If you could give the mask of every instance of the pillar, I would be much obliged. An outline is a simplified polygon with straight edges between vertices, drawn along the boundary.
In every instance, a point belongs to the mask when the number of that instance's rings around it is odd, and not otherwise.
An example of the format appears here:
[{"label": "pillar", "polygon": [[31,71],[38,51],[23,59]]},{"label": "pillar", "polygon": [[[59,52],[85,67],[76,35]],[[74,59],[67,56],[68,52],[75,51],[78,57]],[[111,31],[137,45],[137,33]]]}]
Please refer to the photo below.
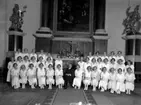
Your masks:
[{"label": "pillar", "polygon": [[49,17],[51,10],[50,6],[51,4],[51,0],[41,0],[41,23],[40,27],[38,31],[35,32],[38,33],[46,33],[44,34],[48,33],[52,33],[51,32],[49,24]]},{"label": "pillar", "polygon": [[48,27],[48,13],[49,9],[48,11],[49,7],[48,9],[49,5],[49,0],[42,0],[41,5],[41,27]]},{"label": "pillar", "polygon": [[23,46],[23,38],[26,34],[26,33],[14,31],[9,31],[7,32],[9,40],[8,38],[9,42],[8,40],[8,52],[10,56],[9,57],[13,56],[14,52],[16,52],[19,48],[22,52]]},{"label": "pillar", "polygon": [[96,34],[105,34],[106,33],[105,28],[105,19],[106,5],[106,0],[95,0],[94,4],[95,2],[95,8],[96,6],[95,10],[96,14],[95,12],[96,23],[95,27],[96,31]]},{"label": "pillar", "polygon": [[50,26],[52,14],[53,4],[53,0],[41,0],[41,22],[40,27],[33,36],[34,36],[36,40],[35,41],[35,48],[38,53],[40,50],[45,50],[43,51],[51,53],[52,45],[52,39],[53,37],[51,29],[50,30],[51,26],[51,24]]}]

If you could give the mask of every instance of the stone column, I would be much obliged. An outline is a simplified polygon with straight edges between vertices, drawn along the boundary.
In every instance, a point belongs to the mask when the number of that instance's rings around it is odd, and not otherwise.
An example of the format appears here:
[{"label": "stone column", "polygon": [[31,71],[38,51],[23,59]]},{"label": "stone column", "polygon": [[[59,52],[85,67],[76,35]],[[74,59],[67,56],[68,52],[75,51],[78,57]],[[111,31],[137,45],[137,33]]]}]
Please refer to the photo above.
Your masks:
[{"label": "stone column", "polygon": [[23,46],[23,38],[26,34],[26,33],[15,31],[8,31],[7,33],[9,38],[8,43],[8,53],[10,56],[8,57],[13,57],[14,56],[14,52],[18,51],[19,48],[22,52]]},{"label": "stone column", "polygon": [[41,0],[41,26],[37,32],[35,33],[51,33],[51,31],[49,25],[49,14],[50,10],[49,6],[50,4],[50,0]]},{"label": "stone column", "polygon": [[51,52],[52,44],[52,39],[53,37],[52,32],[50,28],[50,18],[51,10],[53,9],[52,2],[53,4],[53,0],[41,0],[41,22],[39,30],[37,30],[35,34],[32,35],[35,36],[36,40],[35,41],[35,47],[36,51],[44,50],[45,52],[49,52],[49,53]]},{"label": "stone column", "polygon": [[97,0],[95,1],[96,11],[95,9],[96,15],[95,13],[96,17],[96,25],[95,30],[96,28],[96,34],[106,34],[105,27],[105,19],[106,5],[106,0]]},{"label": "stone column", "polygon": [[41,5],[41,27],[48,27],[48,2],[49,4],[48,0],[42,0]]}]

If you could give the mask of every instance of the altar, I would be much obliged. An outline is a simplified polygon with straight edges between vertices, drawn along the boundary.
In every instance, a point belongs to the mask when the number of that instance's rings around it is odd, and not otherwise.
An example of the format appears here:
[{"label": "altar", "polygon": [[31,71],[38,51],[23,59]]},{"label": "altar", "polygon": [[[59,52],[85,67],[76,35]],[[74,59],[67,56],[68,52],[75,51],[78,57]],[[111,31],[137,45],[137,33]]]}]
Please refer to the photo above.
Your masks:
[{"label": "altar", "polygon": [[[105,30],[105,0],[99,0],[99,3],[94,0],[77,0],[77,2],[73,0],[42,0],[42,8],[41,22],[41,26],[36,32],[34,35],[36,40],[35,43],[35,48],[37,52],[40,52],[40,50],[44,50],[44,52],[48,52],[54,54],[62,54],[65,56],[71,55],[76,56],[86,55],[90,52],[94,53],[94,52],[98,51],[102,54],[107,51],[108,39],[109,39],[108,35]],[[98,11],[100,12],[95,12]]]},{"label": "altar", "polygon": [[79,56],[88,54],[89,52],[93,52],[93,43],[92,39],[88,38],[70,38],[72,37],[68,38],[62,37],[60,38],[54,38],[52,44],[52,53],[57,54],[57,53],[61,54],[65,56],[70,56],[68,55],[73,56]]},{"label": "altar", "polygon": [[[79,60],[79,58],[71,57],[73,58],[69,57],[62,57],[61,59],[63,62],[63,67],[65,70],[68,66],[68,64],[72,64],[73,67],[76,67],[77,63]],[[57,59],[54,55],[53,59],[56,60]]]}]

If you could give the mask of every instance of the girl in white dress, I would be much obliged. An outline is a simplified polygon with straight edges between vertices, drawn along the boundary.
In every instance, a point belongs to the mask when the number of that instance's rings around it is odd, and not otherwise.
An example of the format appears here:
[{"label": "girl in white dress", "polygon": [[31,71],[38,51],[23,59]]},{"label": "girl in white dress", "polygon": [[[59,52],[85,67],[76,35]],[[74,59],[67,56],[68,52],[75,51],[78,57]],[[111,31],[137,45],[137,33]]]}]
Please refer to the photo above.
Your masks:
[{"label": "girl in white dress", "polygon": [[53,61],[52,63],[51,57],[47,57],[45,64],[47,70],[50,64],[53,65]]},{"label": "girl in white dress", "polygon": [[15,61],[14,57],[12,57],[10,62],[8,64],[8,68],[7,66],[8,70],[13,68],[13,63],[14,65]]},{"label": "girl in white dress", "polygon": [[30,61],[33,56],[34,56],[36,61],[37,61],[37,54],[35,53],[35,49],[32,49],[32,51],[29,55],[29,59]]},{"label": "girl in white dress", "polygon": [[114,58],[113,57],[110,61],[109,67],[109,71],[111,68],[115,68],[114,69],[117,73],[117,61],[116,63]]},{"label": "girl in white dress", "polygon": [[126,69],[125,64],[124,64],[122,59],[118,59],[117,61],[117,65],[116,65],[118,70],[118,68],[122,68],[122,72],[125,73],[126,73]]},{"label": "girl in white dress", "polygon": [[84,64],[84,72],[87,71],[87,67],[92,65],[91,64],[89,61],[89,57],[86,57],[86,62]]},{"label": "girl in white dress", "polygon": [[46,79],[45,74],[46,76],[46,70],[43,64],[44,63],[40,63],[38,69],[37,67],[37,72],[38,84],[41,89],[44,89],[44,87],[46,84]]},{"label": "girl in white dress", "polygon": [[93,57],[91,61],[91,67],[94,68],[92,67],[97,66],[96,60],[97,59]]},{"label": "girl in white dress", "polygon": [[102,59],[103,58],[99,57],[97,59],[97,66],[98,68],[97,69],[100,74],[102,72],[103,64]]},{"label": "girl in white dress", "polygon": [[108,58],[104,58],[103,61],[103,66],[101,67],[106,67],[107,68],[107,72],[109,72],[110,63],[109,62]]},{"label": "girl in white dress", "polygon": [[29,66],[29,58],[26,54],[26,56],[24,56],[23,61],[23,63],[26,67],[27,69]]},{"label": "girl in white dress", "polygon": [[47,66],[45,65],[45,61],[44,61],[42,56],[40,56],[39,58],[38,56],[38,61],[36,66],[39,67],[39,64],[42,63],[43,63],[43,65]]},{"label": "girl in white dress", "polygon": [[62,89],[63,84],[64,85],[63,72],[62,67],[61,69],[61,64],[58,64],[55,71],[56,84],[60,90],[61,89]]},{"label": "girl in white dress", "polygon": [[127,73],[127,69],[130,67],[134,73],[134,65],[132,61],[128,60],[127,63],[126,68],[125,66],[126,70]]},{"label": "girl in white dress", "polygon": [[18,64],[18,68],[19,70],[22,64],[23,64],[23,60],[22,56],[18,56],[17,59],[16,63]]},{"label": "girl in white dress", "polygon": [[13,87],[15,88],[13,89],[18,89],[20,87],[19,78],[19,70],[18,65],[19,64],[15,63],[13,65],[13,69],[12,67],[10,74],[12,75],[10,76],[12,81],[11,80],[12,86]]},{"label": "girl in white dress", "polygon": [[32,56],[30,60],[30,63],[34,64],[34,66],[36,69],[38,65],[36,64],[38,64],[35,56]]},{"label": "girl in white dress", "polygon": [[127,68],[127,72],[125,76],[126,78],[126,84],[125,82],[126,88],[126,94],[131,94],[131,91],[134,91],[134,85],[135,75],[132,69],[133,68],[128,67],[130,68]]},{"label": "girl in white dress", "polygon": [[84,73],[84,81],[83,79],[84,86],[84,90],[88,90],[88,86],[90,85],[91,81],[91,66],[88,66],[86,71]]},{"label": "girl in white dress", "polygon": [[84,63],[86,62],[83,61],[84,59],[81,55],[80,60],[78,63],[79,66],[80,64],[80,70],[84,72]]},{"label": "girl in white dress", "polygon": [[125,92],[125,78],[126,80],[125,75],[122,68],[118,68],[118,70],[116,78],[116,90],[117,94],[120,94],[121,92]]},{"label": "girl in white dress", "polygon": [[81,87],[82,80],[83,72],[84,71],[80,70],[80,65],[77,65],[77,69],[75,71],[75,77],[73,81],[73,85],[72,85],[76,90],[76,88],[80,89]]},{"label": "girl in white dress", "polygon": [[55,71],[56,69],[58,64],[62,65],[61,66],[61,69],[64,69],[62,68],[63,66],[63,62],[60,57],[60,55],[57,55],[57,59],[55,61]]},{"label": "girl in white dress", "polygon": [[26,49],[25,47],[22,54],[23,60],[25,56],[28,56],[29,59],[29,55],[27,47]]},{"label": "girl in white dress", "polygon": [[110,69],[109,73],[110,71],[109,76],[108,89],[110,89],[111,94],[112,93],[116,92],[116,73],[115,68],[110,68]]},{"label": "girl in white dress", "polygon": [[116,56],[114,51],[111,51],[109,56],[109,60],[110,62],[113,57],[116,61]]},{"label": "girl in white dress", "polygon": [[88,59],[89,57],[89,63],[91,63],[93,56],[92,57],[92,52],[89,52]]},{"label": "girl in white dress", "polygon": [[109,77],[109,74],[106,67],[104,67],[103,66],[102,71],[100,75],[100,77],[99,88],[101,88],[101,92],[105,92],[103,91],[107,90]]},{"label": "girl in white dress", "polygon": [[15,53],[14,57],[15,55],[15,59],[16,61],[18,57],[23,55],[22,54],[22,53],[20,49],[17,49],[19,50]]},{"label": "girl in white dress", "polygon": [[13,65],[15,62],[14,57],[12,57],[10,63],[9,61],[8,65],[7,69],[8,67],[7,78],[7,82],[10,82],[10,74],[12,67],[13,69]]},{"label": "girl in white dress", "polygon": [[97,66],[93,66],[91,75],[92,81],[91,79],[91,84],[93,87],[93,91],[96,91],[96,87],[98,86],[98,83],[100,79],[100,74],[97,69]]},{"label": "girl in white dress", "polygon": [[103,56],[101,56],[103,62],[105,58],[107,58],[109,62],[109,57],[108,57],[106,52],[105,51]]},{"label": "girl in white dress", "polygon": [[30,85],[33,90],[35,87],[36,84],[37,86],[37,79],[36,68],[33,66],[35,65],[31,63],[30,65],[29,63],[29,67],[27,73],[29,85]]},{"label": "girl in white dress", "polygon": [[46,60],[46,56],[43,50],[42,49],[38,55],[38,60],[41,56],[43,58],[43,62],[47,61]]},{"label": "girl in white dress", "polygon": [[27,84],[27,69],[25,65],[23,65],[25,64],[21,65],[20,72],[20,82],[22,85],[23,90],[24,89],[26,84]]},{"label": "girl in white dress", "polygon": [[48,67],[46,74],[47,78],[47,83],[49,86],[48,90],[49,89],[52,89],[52,85],[54,84],[54,77],[53,79],[54,75],[54,72],[52,64],[49,64]]},{"label": "girl in white dress", "polygon": [[47,53],[46,58],[46,60],[49,56],[51,58],[51,62],[53,62],[53,58],[51,54],[49,53]]},{"label": "girl in white dress", "polygon": [[121,51],[118,51],[117,54],[116,58],[117,60],[122,59],[123,61],[123,63],[125,63],[125,59],[124,56],[123,56]]},{"label": "girl in white dress", "polygon": [[94,56],[94,57],[96,60],[97,62],[97,60],[100,56],[99,53],[100,55],[99,51],[97,51]]}]

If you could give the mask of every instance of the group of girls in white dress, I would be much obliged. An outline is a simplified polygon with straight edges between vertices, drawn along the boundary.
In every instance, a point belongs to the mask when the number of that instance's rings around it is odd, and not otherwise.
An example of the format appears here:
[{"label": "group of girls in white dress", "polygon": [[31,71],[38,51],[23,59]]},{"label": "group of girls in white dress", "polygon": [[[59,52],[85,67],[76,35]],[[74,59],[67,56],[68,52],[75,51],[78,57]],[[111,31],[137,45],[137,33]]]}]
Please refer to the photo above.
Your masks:
[{"label": "group of girls in white dress", "polygon": [[26,84],[29,84],[33,90],[37,84],[42,90],[47,84],[49,89],[52,89],[52,85],[56,83],[56,84],[60,89],[64,85],[63,74],[62,61],[58,55],[58,57],[55,61],[55,67],[53,67],[53,59],[51,55],[50,54],[46,54],[42,51],[38,54],[35,53],[35,51],[32,51],[32,53],[28,53],[27,50],[26,48],[22,53],[19,51],[15,53],[15,57],[13,58],[12,59],[8,64],[7,82],[11,82],[12,88],[13,86],[15,90],[16,89],[20,88],[21,85],[23,89],[25,88]]},{"label": "group of girls in white dress", "polygon": [[103,92],[107,90],[110,90],[111,93],[115,93],[119,94],[122,92],[126,92],[126,94],[131,94],[131,90],[132,92],[134,89],[134,82],[135,78],[134,69],[134,65],[131,61],[127,61],[127,65],[125,65],[125,60],[123,56],[121,51],[118,51],[117,55],[116,56],[112,51],[110,56],[104,55],[105,56],[100,56],[97,54],[93,56],[92,57],[91,52],[88,57],[87,55],[86,62],[83,61],[83,56],[78,63],[77,68],[75,71],[75,77],[73,83],[73,87],[76,88],[80,89],[82,82],[84,85],[84,90],[88,90],[88,87],[91,86],[93,87],[92,91],[96,91],[96,89],[100,89],[102,93]]},{"label": "group of girls in white dress", "polygon": [[[83,57],[80,57],[80,59],[77,63],[76,69],[74,73],[75,75],[72,86],[76,89],[76,88],[80,89],[83,82],[84,86],[84,90],[88,90],[88,87],[91,86],[93,87],[92,91],[96,91],[97,88],[101,90],[101,92],[103,92],[109,89],[111,93],[115,93],[119,94],[122,92],[126,92],[126,94],[130,94],[134,89],[134,82],[135,78],[134,69],[134,65],[131,61],[127,61],[127,65],[125,65],[125,60],[123,56],[121,51],[117,51],[119,52],[115,55],[113,51],[108,57],[105,53],[102,57],[98,53],[94,55],[90,54],[86,57],[86,61],[85,62]],[[24,89],[27,83],[28,84],[34,89],[37,84],[42,90],[47,84],[49,89],[52,89],[52,85],[57,84],[55,85],[59,87],[57,88],[62,88],[64,84],[63,73],[63,62],[59,55],[56,60],[55,58],[55,63],[53,63],[53,57],[49,54],[45,54],[42,50],[38,55],[34,50],[30,53],[29,54],[26,48],[23,52],[19,51],[15,53],[15,56],[8,64],[7,82],[11,82],[12,87],[14,87],[14,89],[20,88],[21,85]]]}]

